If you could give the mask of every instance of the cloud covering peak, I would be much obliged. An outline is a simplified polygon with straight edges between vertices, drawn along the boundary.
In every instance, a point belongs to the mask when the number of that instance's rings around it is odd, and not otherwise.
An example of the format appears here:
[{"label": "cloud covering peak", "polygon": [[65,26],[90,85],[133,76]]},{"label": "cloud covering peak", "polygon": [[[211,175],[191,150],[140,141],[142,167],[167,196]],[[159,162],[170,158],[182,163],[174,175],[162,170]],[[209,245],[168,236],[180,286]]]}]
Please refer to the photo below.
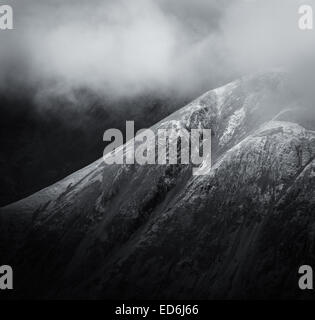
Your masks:
[{"label": "cloud covering peak", "polygon": [[[159,92],[172,91],[180,95],[190,93],[200,93],[241,75],[269,68],[280,67],[286,68],[300,63],[307,58],[310,64],[315,65],[312,56],[314,52],[314,32],[304,32],[298,29],[298,9],[302,2],[298,0],[208,0],[182,1],[170,0],[81,0],[75,1],[45,0],[40,2],[33,0],[25,1],[7,0],[14,8],[15,18],[15,30],[7,33],[1,33],[0,64],[4,66],[0,69],[0,85],[4,86],[9,78],[14,82],[27,85],[32,84],[39,90],[56,94],[62,94],[78,88],[86,88],[112,97],[131,96],[154,90]],[[303,5],[312,1],[303,1]]]}]

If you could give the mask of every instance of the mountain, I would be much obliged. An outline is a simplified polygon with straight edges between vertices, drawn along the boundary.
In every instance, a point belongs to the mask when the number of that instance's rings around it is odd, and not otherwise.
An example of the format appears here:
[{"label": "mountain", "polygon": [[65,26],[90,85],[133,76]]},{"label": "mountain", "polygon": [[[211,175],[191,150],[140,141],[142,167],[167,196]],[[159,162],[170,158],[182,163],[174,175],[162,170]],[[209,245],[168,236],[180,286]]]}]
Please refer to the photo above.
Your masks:
[{"label": "mountain", "polygon": [[14,298],[185,298],[219,299],[286,298],[313,298],[310,294],[298,289],[298,267],[304,264],[315,265],[315,159],[315,118],[313,109],[292,89],[285,73],[275,71],[242,78],[215,90],[210,91],[155,125],[152,129],[182,127],[187,129],[212,128],[212,167],[208,162],[209,175],[193,176],[191,165],[106,165],[101,159],[55,184],[29,197],[0,209],[0,237],[1,263],[10,264],[16,273]]}]

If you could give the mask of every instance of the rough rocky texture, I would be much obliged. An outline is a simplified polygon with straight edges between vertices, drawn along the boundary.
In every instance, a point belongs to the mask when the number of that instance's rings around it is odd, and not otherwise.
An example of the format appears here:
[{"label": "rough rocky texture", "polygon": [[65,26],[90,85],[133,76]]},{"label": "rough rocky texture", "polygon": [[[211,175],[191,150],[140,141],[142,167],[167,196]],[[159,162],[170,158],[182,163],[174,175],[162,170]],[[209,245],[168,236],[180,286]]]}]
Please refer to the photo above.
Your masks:
[{"label": "rough rocky texture", "polygon": [[110,165],[106,165],[100,160],[66,178],[60,182],[16,203],[1,209],[0,220],[0,238],[1,262],[12,265],[16,272],[14,297],[59,298],[226,298],[315,298],[312,294],[298,290],[298,267],[303,264],[315,265],[315,118],[311,108],[305,108],[300,100],[292,95],[282,73],[273,72],[244,78],[207,93],[154,126],[153,129],[175,127],[212,129],[212,167],[207,163],[209,175],[193,177],[190,165]]}]

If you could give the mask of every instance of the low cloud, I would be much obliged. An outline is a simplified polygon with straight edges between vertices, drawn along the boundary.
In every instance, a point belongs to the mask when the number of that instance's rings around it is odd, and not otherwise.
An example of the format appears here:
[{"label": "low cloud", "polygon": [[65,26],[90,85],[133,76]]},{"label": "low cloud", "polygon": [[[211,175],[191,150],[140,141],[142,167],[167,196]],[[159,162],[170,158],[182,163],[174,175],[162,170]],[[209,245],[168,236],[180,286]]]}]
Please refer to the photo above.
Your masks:
[{"label": "low cloud", "polygon": [[13,6],[15,15],[15,31],[1,33],[0,62],[0,86],[4,87],[10,79],[10,85],[33,86],[39,95],[68,95],[75,89],[83,88],[114,98],[134,96],[148,92],[172,93],[179,95],[196,94],[220,85],[234,78],[245,74],[278,67],[288,69],[303,63],[307,60],[310,67],[314,67],[315,37],[312,31],[302,31],[298,29],[298,6],[312,1],[286,0],[237,0],[233,1],[219,0],[180,0],[113,0],[67,1],[53,0],[34,1],[8,1]]}]

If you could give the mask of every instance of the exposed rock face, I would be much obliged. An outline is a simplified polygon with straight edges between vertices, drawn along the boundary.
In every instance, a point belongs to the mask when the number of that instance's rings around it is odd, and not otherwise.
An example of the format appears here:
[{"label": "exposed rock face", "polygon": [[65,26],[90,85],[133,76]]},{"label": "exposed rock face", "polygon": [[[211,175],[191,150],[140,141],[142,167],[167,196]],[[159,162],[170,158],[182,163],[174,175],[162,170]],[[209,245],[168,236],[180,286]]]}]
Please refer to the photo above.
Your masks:
[{"label": "exposed rock face", "polygon": [[314,297],[298,289],[298,267],[303,264],[315,264],[315,114],[290,93],[283,74],[275,72],[241,79],[216,90],[210,91],[154,126],[154,129],[181,126],[187,128],[211,128],[213,132],[212,168],[208,163],[209,175],[192,177],[192,168],[187,165],[123,165],[106,165],[100,160],[61,181],[27,198],[2,209],[0,217],[1,259],[16,269],[15,285],[18,297],[59,298],[292,298]]}]

